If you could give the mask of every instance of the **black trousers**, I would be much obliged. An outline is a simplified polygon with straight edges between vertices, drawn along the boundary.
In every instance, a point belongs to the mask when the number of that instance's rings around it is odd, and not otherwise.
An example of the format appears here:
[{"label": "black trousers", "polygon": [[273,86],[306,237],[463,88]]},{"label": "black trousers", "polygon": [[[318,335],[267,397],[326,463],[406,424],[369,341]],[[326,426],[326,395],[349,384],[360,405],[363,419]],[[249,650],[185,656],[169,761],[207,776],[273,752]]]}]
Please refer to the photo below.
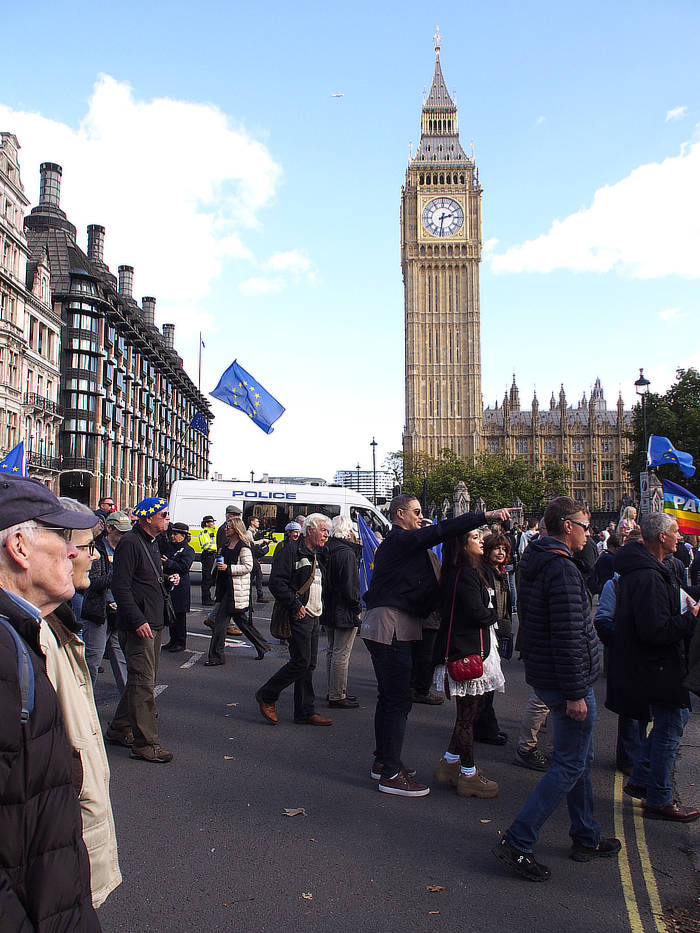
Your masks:
[{"label": "black trousers", "polygon": [[211,589],[213,585],[213,571],[216,555],[214,551],[201,552],[201,565],[202,569],[201,582],[202,603],[207,604],[211,602]]},{"label": "black trousers", "polygon": [[365,639],[365,645],[370,653],[377,680],[378,694],[374,723],[375,729],[375,758],[383,764],[383,775],[390,778],[403,768],[401,756],[408,715],[412,706],[410,690],[412,665],[411,642],[397,641],[395,636],[390,646]]},{"label": "black trousers", "polygon": [[251,590],[254,585],[257,595],[259,599],[264,596],[263,587],[263,576],[261,566],[259,560],[253,555],[253,570],[251,576]]},{"label": "black trousers", "polygon": [[170,634],[170,640],[168,644],[182,648],[186,647],[186,640],[187,632],[186,628],[187,618],[187,611],[175,612],[175,622],[171,625],[169,630]]},{"label": "black trousers", "polygon": [[276,703],[283,689],[294,683],[294,718],[302,720],[311,717],[315,711],[315,698],[313,686],[313,673],[316,667],[320,626],[318,618],[307,616],[301,620],[291,620],[291,636],[289,640],[290,660],[259,689],[258,696],[267,703]]},{"label": "black trousers", "polygon": [[426,694],[430,692],[434,673],[433,652],[435,643],[438,633],[438,629],[429,629],[423,628],[423,640],[412,642],[412,663],[411,686],[417,693]]}]

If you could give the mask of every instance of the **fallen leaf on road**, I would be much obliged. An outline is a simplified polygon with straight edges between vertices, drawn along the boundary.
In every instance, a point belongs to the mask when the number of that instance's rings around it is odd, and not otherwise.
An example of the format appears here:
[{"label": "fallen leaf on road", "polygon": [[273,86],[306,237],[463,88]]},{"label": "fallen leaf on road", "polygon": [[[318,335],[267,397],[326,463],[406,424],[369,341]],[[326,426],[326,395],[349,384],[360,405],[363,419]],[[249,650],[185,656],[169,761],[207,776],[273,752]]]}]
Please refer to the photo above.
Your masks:
[{"label": "fallen leaf on road", "polygon": [[303,899],[311,900],[313,897],[312,893],[308,892],[302,892],[301,896],[302,896]]},{"label": "fallen leaf on road", "polygon": [[310,837],[310,841],[314,843],[318,842],[317,841],[316,838],[312,837]]},{"label": "fallen leaf on road", "polygon": [[428,914],[431,915],[439,915],[440,913],[440,911],[429,911]]},{"label": "fallen leaf on road", "polygon": [[432,893],[444,891],[445,887],[441,885],[426,885],[426,891]]},{"label": "fallen leaf on road", "polygon": [[227,707],[237,707],[238,705],[238,703],[229,703],[228,702]]},{"label": "fallen leaf on road", "polygon": [[227,756],[223,756],[224,760],[234,760],[234,758],[235,757],[226,755]]},{"label": "fallen leaf on road", "polygon": [[482,819],[479,821],[483,824],[486,824],[491,822],[493,820],[487,819]]},{"label": "fallen leaf on road", "polygon": [[282,812],[285,816],[289,817],[293,817],[299,815],[307,816],[306,812],[304,808],[284,808]]}]

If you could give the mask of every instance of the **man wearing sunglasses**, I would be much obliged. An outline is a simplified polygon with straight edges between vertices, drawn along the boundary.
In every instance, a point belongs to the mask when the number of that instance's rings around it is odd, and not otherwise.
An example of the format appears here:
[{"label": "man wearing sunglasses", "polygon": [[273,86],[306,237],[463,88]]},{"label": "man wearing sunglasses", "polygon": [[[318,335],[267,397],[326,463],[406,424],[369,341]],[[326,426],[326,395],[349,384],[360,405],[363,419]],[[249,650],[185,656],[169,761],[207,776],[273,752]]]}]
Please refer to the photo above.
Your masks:
[{"label": "man wearing sunglasses", "polygon": [[379,792],[408,797],[427,796],[429,787],[414,780],[415,773],[404,767],[401,755],[407,719],[412,705],[411,698],[412,644],[423,637],[423,622],[439,604],[438,582],[428,555],[429,548],[468,532],[490,521],[508,521],[508,509],[469,513],[435,524],[424,520],[419,500],[407,493],[392,498],[389,511],[392,529],[376,551],[372,579],[365,597],[367,609],[360,633],[371,655],[378,686],[378,697],[375,715],[375,750],[371,778],[378,781]]},{"label": "man wearing sunglasses", "polygon": [[524,552],[520,566],[519,614],[527,682],[550,711],[554,724],[554,747],[551,764],[493,851],[496,857],[516,873],[532,882],[545,882],[552,876],[549,868],[537,862],[532,852],[542,826],[566,797],[570,817],[571,858],[578,862],[614,857],[621,848],[619,839],[603,837],[593,814],[594,807],[591,772],[596,705],[593,685],[600,673],[599,642],[591,619],[588,594],[584,580],[573,559],[586,545],[590,530],[589,516],[582,505],[568,497],[558,497],[551,501],[544,514],[547,535],[532,542]]},{"label": "man wearing sunglasses", "polygon": [[45,658],[39,640],[43,619],[74,594],[72,560],[80,553],[70,540],[74,530],[91,528],[95,523],[95,515],[66,510],[45,485],[33,480],[5,475],[0,481],[0,728],[0,878],[0,916],[2,929],[50,929],[64,933],[75,930],[100,931],[100,926],[92,906],[88,857],[82,838],[82,824],[77,792],[72,782],[74,761],[54,688],[47,675]]},{"label": "man wearing sunglasses", "polygon": [[161,554],[156,540],[169,526],[168,501],[159,497],[151,497],[141,501],[132,511],[137,520],[132,530],[123,535],[114,552],[111,590],[117,605],[117,625],[120,643],[126,658],[128,675],[127,684],[105,736],[108,742],[129,748],[132,759],[154,763],[168,763],[174,755],[159,744],[155,689],[163,629],[166,622],[165,580],[163,576]]}]

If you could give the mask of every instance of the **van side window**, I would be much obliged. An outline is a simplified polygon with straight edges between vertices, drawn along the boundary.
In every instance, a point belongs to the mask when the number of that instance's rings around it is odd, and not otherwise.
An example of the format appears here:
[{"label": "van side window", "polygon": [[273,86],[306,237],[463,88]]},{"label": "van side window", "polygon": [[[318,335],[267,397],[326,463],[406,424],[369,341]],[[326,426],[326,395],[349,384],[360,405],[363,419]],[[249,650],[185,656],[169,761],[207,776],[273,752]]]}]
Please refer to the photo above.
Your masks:
[{"label": "van side window", "polygon": [[351,519],[356,525],[357,521],[357,515],[360,514],[370,529],[377,534],[384,536],[387,530],[378,517],[374,512],[367,509],[350,506],[350,513]]}]

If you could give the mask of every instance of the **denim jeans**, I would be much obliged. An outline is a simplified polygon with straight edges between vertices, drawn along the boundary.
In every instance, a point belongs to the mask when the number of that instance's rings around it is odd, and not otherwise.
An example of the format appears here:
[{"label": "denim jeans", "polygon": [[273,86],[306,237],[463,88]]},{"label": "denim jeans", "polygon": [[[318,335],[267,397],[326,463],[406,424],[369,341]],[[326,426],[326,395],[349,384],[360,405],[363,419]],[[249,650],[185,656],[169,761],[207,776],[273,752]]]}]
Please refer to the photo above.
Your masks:
[{"label": "denim jeans", "polygon": [[619,770],[631,769],[639,755],[641,745],[646,741],[647,723],[624,716],[618,716],[616,751],[616,765]]},{"label": "denim jeans", "polygon": [[258,694],[265,703],[276,703],[283,689],[294,683],[294,718],[300,720],[307,719],[314,714],[315,696],[313,686],[313,673],[316,667],[320,626],[318,618],[307,615],[301,620],[291,620],[291,637],[289,641],[290,660],[259,689]]},{"label": "denim jeans", "polygon": [[347,691],[348,667],[353,646],[358,629],[354,627],[350,628],[336,628],[328,627],[327,632],[328,641],[327,660],[328,694],[330,700],[341,700],[345,698]]},{"label": "denim jeans", "polygon": [[651,709],[653,724],[652,730],[641,745],[630,780],[633,783],[647,788],[646,797],[646,805],[654,807],[662,807],[673,801],[672,783],[672,774],[676,756],[690,712],[687,708],[672,708],[651,704]]},{"label": "denim jeans", "polygon": [[397,641],[395,637],[391,645],[387,645],[365,639],[365,645],[370,653],[378,684],[378,696],[375,714],[375,748],[374,757],[384,764],[383,776],[392,777],[403,768],[401,756],[408,714],[412,706],[410,689],[412,666],[412,642]]},{"label": "denim jeans", "polygon": [[92,683],[94,687],[98,673],[98,669],[104,657],[108,658],[111,666],[116,686],[120,693],[123,693],[127,680],[127,666],[125,657],[119,642],[118,634],[108,616],[107,621],[100,624],[87,620],[83,620],[81,636],[85,645],[85,656]]},{"label": "denim jeans", "polygon": [[593,759],[593,732],[596,716],[595,696],[591,687],[584,698],[589,709],[584,722],[577,722],[566,715],[566,699],[559,690],[536,690],[537,696],[551,711],[554,735],[554,750],[550,767],[528,798],[505,835],[514,847],[523,852],[531,852],[538,838],[541,827],[566,796],[571,823],[570,836],[576,843],[595,848],[600,840],[600,828],[593,815],[593,795],[591,775],[591,766]]}]

